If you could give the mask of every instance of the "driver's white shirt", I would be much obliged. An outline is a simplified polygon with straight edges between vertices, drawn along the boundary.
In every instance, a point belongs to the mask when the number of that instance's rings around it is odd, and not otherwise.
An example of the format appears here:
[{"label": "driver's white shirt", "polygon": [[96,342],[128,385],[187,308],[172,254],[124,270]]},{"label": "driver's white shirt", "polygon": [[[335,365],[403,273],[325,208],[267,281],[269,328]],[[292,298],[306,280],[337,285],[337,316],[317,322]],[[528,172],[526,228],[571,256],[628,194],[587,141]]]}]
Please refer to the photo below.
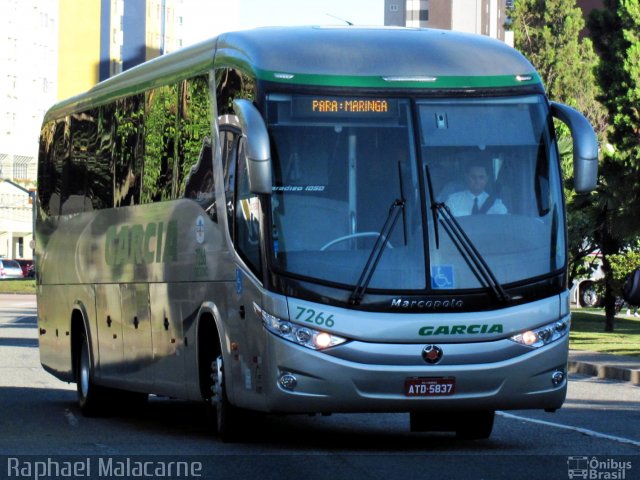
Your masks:
[{"label": "driver's white shirt", "polygon": [[[452,193],[445,202],[454,216],[458,216],[471,215],[474,203],[474,199],[478,197],[478,208],[482,208],[489,195],[487,192],[483,192],[476,196],[468,190]],[[487,214],[507,214],[507,209],[500,199],[496,198],[492,206],[488,209]]]}]

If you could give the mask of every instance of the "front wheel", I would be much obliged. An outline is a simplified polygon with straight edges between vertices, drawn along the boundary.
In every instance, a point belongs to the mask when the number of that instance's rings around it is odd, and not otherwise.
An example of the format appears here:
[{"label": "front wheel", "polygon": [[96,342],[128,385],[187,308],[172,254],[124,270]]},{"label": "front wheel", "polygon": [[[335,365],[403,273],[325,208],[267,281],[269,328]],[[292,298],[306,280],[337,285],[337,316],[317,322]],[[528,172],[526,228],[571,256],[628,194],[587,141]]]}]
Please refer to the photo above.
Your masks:
[{"label": "front wheel", "polygon": [[238,440],[242,432],[239,410],[229,402],[226,388],[224,372],[224,364],[221,352],[214,360],[211,365],[212,391],[212,395],[210,399],[211,405],[215,413],[215,420],[216,430],[223,442],[230,442]]},{"label": "front wheel", "polygon": [[478,412],[469,415],[458,424],[456,430],[456,436],[459,438],[469,440],[475,440],[488,439],[492,432],[495,416],[495,412],[490,411],[488,412]]},{"label": "front wheel", "polygon": [[450,412],[410,412],[410,428],[412,432],[422,432],[426,431],[437,432],[455,432],[457,437],[466,440],[476,440],[489,438],[492,432],[495,415],[495,411],[472,411]]}]

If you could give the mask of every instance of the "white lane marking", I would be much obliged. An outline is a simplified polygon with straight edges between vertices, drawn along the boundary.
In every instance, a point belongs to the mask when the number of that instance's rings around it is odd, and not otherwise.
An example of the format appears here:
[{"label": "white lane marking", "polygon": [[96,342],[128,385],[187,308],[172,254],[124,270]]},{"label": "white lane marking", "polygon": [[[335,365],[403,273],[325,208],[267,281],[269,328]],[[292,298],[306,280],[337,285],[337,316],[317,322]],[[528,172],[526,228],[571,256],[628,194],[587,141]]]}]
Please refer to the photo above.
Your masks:
[{"label": "white lane marking", "polygon": [[506,418],[528,422],[577,432],[588,436],[615,441],[620,443],[629,444],[640,448],[640,441],[636,441],[631,439],[601,433],[588,429],[561,424],[519,416],[500,411],[495,413]]}]

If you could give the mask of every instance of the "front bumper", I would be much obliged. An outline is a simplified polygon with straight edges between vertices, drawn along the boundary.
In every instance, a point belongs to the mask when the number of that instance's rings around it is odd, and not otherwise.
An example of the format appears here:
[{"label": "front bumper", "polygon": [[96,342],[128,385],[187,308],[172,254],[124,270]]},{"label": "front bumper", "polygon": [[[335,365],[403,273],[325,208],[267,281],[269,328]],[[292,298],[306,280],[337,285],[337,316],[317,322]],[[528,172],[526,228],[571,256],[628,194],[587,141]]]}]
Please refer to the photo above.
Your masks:
[{"label": "front bumper", "polygon": [[[516,347],[509,340],[456,344],[440,344],[444,351],[443,361],[435,365],[426,364],[419,355],[425,344],[396,345],[362,343],[358,346],[348,345],[323,352],[309,350],[268,334],[264,386],[268,411],[285,413],[376,412],[536,409],[559,409],[566,398],[567,377],[557,386],[552,383],[551,376],[558,371],[566,372],[568,349],[568,335],[553,343],[535,350],[527,347]],[[456,386],[454,395],[435,397],[409,397],[405,395],[405,380],[411,377],[455,377]],[[292,374],[296,380],[296,387],[289,391],[281,387],[277,380],[285,373]],[[377,353],[394,350],[393,358]]]}]

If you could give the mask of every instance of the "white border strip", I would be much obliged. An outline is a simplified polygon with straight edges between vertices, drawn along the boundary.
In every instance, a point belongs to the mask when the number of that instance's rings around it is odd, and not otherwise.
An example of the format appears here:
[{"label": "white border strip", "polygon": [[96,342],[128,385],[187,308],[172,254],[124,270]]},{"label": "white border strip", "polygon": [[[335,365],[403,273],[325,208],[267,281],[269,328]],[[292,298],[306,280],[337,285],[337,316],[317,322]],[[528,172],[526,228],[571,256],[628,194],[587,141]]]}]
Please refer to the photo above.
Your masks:
[{"label": "white border strip", "polygon": [[615,441],[620,443],[629,444],[640,448],[640,441],[636,441],[634,440],[596,432],[588,429],[566,425],[519,416],[500,411],[499,410],[496,414],[506,418],[528,422],[562,429],[574,431],[588,436]]}]

